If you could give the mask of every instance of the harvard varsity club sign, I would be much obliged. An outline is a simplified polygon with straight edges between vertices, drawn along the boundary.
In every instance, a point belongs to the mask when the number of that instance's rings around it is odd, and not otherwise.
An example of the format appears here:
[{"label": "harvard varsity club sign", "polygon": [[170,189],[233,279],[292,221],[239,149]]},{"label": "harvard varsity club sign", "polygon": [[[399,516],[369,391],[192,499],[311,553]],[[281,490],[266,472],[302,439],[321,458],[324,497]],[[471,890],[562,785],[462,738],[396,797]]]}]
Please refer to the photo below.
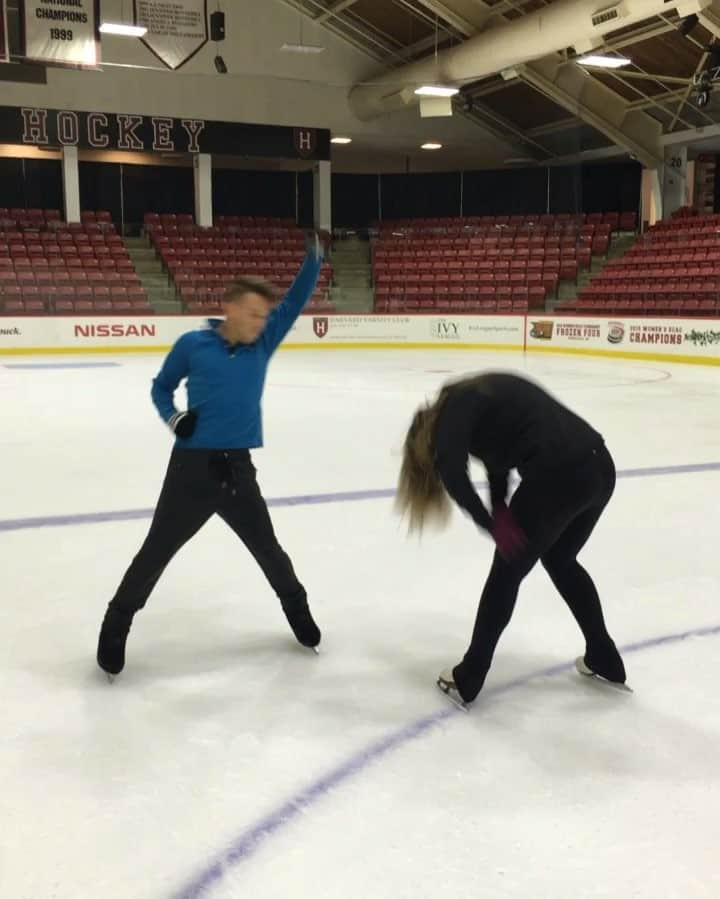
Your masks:
[{"label": "harvard varsity club sign", "polygon": [[297,128],[281,126],[244,124],[192,118],[179,118],[122,113],[82,112],[31,107],[0,107],[0,143],[50,147],[75,146],[85,149],[107,149],[144,152],[218,153],[256,157],[330,159],[330,132],[325,129]]}]

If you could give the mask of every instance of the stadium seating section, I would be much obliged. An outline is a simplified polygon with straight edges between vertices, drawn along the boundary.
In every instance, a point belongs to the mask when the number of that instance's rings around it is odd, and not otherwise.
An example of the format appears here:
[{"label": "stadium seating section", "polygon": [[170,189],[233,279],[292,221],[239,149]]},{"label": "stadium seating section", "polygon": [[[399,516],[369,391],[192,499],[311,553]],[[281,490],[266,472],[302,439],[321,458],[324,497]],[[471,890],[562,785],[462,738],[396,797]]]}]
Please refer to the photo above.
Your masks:
[{"label": "stadium seating section", "polygon": [[[376,309],[378,313],[435,311],[489,313],[523,312],[533,308],[544,309],[547,297],[557,296],[559,282],[577,283],[579,271],[589,270],[593,256],[606,257],[614,232],[636,230],[636,214],[609,213],[586,215],[501,216],[476,218],[383,220],[371,245]],[[151,314],[146,293],[108,212],[83,212],[81,224],[65,224],[57,210],[0,208],[0,314]],[[623,257],[609,261],[576,298],[557,307],[562,312],[653,315],[720,315],[720,215],[684,215],[657,224],[643,235]],[[304,236],[292,220],[234,216],[218,217],[215,227],[199,229],[189,215],[146,214],[146,232],[186,313],[205,314],[218,310],[226,282],[242,274],[265,276],[283,290],[289,286],[303,258]],[[335,311],[328,298],[332,272],[326,264],[307,313]]]},{"label": "stadium seating section", "polygon": [[[305,250],[305,240],[302,232],[292,220],[257,217],[219,216],[213,228],[197,228],[190,215],[162,215],[147,213],[144,222],[145,229],[182,303],[185,312],[197,314],[207,314],[218,310],[227,282],[241,275],[265,277],[283,291],[289,287],[301,264]],[[309,313],[332,312],[335,308],[328,300],[328,290],[331,279],[331,267],[327,263],[322,269],[317,288],[305,311]]]},{"label": "stadium seating section", "polygon": [[151,312],[147,297],[121,238],[117,235],[108,212],[84,212],[81,223],[65,224],[56,210],[0,208],[0,312],[4,314],[135,314]]},{"label": "stadium seating section", "polygon": [[713,316],[720,314],[720,215],[694,216],[683,215],[657,224],[646,232],[624,256],[612,262],[581,292],[576,300],[562,305],[562,311],[586,313],[654,315]]},{"label": "stadium seating section", "polygon": [[556,295],[560,280],[577,283],[578,271],[590,268],[592,256],[607,256],[613,231],[634,231],[637,225],[636,214],[604,214],[477,217],[383,221],[373,248],[373,271],[376,288],[375,308],[377,312],[451,311],[456,312],[526,312],[529,307],[544,308],[546,297]]}]

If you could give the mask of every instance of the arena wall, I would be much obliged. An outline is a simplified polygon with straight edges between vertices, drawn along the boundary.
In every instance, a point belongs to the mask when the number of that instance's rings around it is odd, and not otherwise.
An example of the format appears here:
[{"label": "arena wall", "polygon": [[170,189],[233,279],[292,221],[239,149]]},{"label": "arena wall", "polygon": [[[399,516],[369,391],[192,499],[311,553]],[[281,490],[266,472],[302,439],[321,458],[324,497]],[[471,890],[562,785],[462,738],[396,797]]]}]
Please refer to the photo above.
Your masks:
[{"label": "arena wall", "polygon": [[[524,316],[351,315],[303,316],[296,323],[283,344],[283,349],[397,349],[408,348],[521,351],[537,353],[556,353],[720,365],[720,319],[660,319],[554,316],[541,314]],[[205,319],[190,316],[80,317],[6,317],[0,318],[0,355],[147,352],[165,352],[184,331],[205,326]]]}]

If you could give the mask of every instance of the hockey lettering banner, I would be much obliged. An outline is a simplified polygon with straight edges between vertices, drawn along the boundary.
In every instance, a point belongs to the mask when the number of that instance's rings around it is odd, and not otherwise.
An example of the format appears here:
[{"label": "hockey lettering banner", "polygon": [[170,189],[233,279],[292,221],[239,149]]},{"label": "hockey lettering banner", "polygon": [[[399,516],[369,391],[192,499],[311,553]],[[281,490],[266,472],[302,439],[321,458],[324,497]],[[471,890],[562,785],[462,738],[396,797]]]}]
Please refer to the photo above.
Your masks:
[{"label": "hockey lettering banner", "polygon": [[206,0],[134,0],[134,20],[136,24],[147,28],[147,34],[142,38],[143,42],[164,65],[171,69],[178,69],[193,57],[208,41],[207,10]]},{"label": "hockey lettering banner", "polygon": [[175,118],[167,116],[146,116],[128,113],[84,112],[33,107],[0,107],[0,144],[30,145],[47,147],[74,146],[85,149],[113,149],[144,152],[218,153],[256,157],[330,159],[330,132],[326,129],[233,123],[191,118]]},{"label": "hockey lettering banner", "polygon": [[93,67],[98,65],[100,54],[99,31],[99,0],[23,0],[21,7],[23,26],[23,54],[28,61],[79,67]]},{"label": "hockey lettering banner", "polygon": [[9,61],[8,35],[7,22],[7,9],[6,0],[0,0],[0,63]]}]

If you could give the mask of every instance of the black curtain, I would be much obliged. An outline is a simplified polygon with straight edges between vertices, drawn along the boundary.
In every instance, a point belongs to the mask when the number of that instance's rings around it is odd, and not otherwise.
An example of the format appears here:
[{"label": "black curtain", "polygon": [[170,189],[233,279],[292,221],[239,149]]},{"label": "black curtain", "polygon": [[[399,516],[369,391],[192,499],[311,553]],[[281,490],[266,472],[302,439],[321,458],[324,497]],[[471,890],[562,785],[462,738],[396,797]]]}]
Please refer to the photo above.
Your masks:
[{"label": "black curtain", "polygon": [[161,166],[122,165],[123,190],[126,226],[132,227],[142,223],[145,212],[193,214],[194,210],[194,185],[192,168]]},{"label": "black curtain", "polygon": [[296,180],[294,172],[274,171],[252,171],[233,169],[213,169],[213,207],[215,215],[250,215],[295,218],[296,208]]},{"label": "black curtain", "polygon": [[27,208],[63,209],[62,167],[60,160],[23,159],[25,181],[24,194]]},{"label": "black curtain", "polygon": [[25,208],[23,163],[22,159],[0,157],[0,206],[10,208]]},{"label": "black curtain", "polygon": [[380,176],[380,198],[382,219],[389,219],[411,217],[435,217],[456,216],[460,214],[460,172],[443,173],[393,174]]},{"label": "black curtain", "polygon": [[379,219],[378,188],[380,175],[348,174],[333,174],[332,179],[332,216],[333,224],[339,227],[360,228],[366,227]]},{"label": "black curtain", "polygon": [[80,201],[82,210],[106,210],[110,212],[114,223],[119,228],[123,219],[121,198],[122,194],[122,170],[120,164],[116,163],[86,162],[82,160],[79,165]]},{"label": "black curtain", "polygon": [[569,166],[565,167],[549,167],[549,193],[550,199],[549,212],[554,214],[561,213],[570,213],[575,214],[584,211],[583,202],[583,174],[581,166]]},{"label": "black curtain", "polygon": [[582,212],[625,211],[635,211],[639,208],[642,169],[639,163],[625,163],[588,165],[582,167]]},{"label": "black curtain", "polygon": [[465,172],[463,180],[463,214],[470,216],[507,214],[513,215],[545,213],[547,206],[547,169],[543,168]]},{"label": "black curtain", "polygon": [[313,175],[312,171],[303,171],[297,173],[297,188],[298,210],[297,223],[303,228],[309,229],[313,227],[314,219],[314,188]]}]

